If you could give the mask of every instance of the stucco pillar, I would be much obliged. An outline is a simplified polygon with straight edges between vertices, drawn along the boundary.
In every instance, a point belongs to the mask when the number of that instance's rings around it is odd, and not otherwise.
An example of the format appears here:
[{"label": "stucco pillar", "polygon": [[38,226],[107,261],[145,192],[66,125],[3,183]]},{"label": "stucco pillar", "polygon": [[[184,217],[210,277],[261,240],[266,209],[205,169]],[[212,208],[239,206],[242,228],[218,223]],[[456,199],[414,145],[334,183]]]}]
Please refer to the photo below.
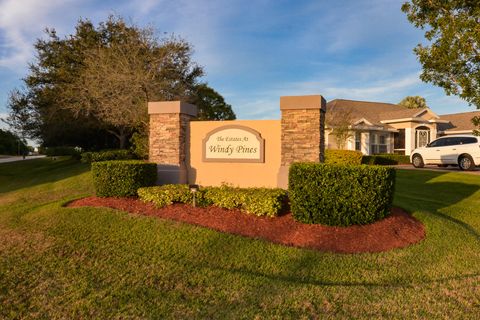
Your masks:
[{"label": "stucco pillar", "polygon": [[187,166],[185,162],[187,151],[187,141],[189,124],[190,120],[197,116],[197,107],[180,101],[170,101],[166,102],[148,102],[148,112],[150,117],[149,140],[149,161],[157,163],[158,179],[157,184],[182,183],[187,183]]},{"label": "stucco pillar", "polygon": [[311,95],[309,96],[285,96],[280,98],[281,122],[281,165],[278,176],[278,186],[284,188],[288,188],[288,172],[290,164],[294,162],[323,162],[325,145],[325,123],[326,101],[321,95]]},{"label": "stucco pillar", "polygon": [[[415,138],[414,129],[410,128],[406,128],[405,131],[405,155],[410,155],[412,150],[414,149],[415,143]],[[413,130],[413,135],[412,133]]]}]

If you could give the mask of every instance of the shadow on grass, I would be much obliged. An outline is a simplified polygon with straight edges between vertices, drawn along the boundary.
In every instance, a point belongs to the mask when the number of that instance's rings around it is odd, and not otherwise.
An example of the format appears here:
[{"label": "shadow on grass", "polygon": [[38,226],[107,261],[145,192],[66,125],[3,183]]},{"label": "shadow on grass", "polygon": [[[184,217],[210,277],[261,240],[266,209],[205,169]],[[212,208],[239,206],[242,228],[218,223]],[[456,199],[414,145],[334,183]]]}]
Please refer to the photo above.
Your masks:
[{"label": "shadow on grass", "polygon": [[[445,221],[445,236],[448,237],[448,228],[461,228],[476,239],[480,241],[480,235],[479,231],[466,222],[455,216],[455,212],[462,212],[462,201],[472,196],[480,190],[480,178],[459,174],[451,176],[442,176],[450,173],[436,172],[413,172],[400,172],[397,176],[397,186],[395,198],[395,205],[406,209],[411,212],[420,211],[427,212],[433,216]],[[241,276],[259,278],[258,287],[264,286],[265,282],[261,280],[276,281],[294,284],[341,287],[403,288],[414,288],[421,284],[441,283],[456,280],[463,280],[480,276],[478,268],[467,271],[463,274],[453,273],[430,279],[420,278],[405,279],[405,275],[397,277],[394,271],[385,278],[372,281],[367,279],[358,281],[349,281],[335,280],[329,269],[337,267],[334,260],[331,266],[320,266],[326,269],[325,278],[309,275],[310,269],[315,267],[317,258],[307,251],[284,261],[280,258],[277,262],[287,266],[280,274],[263,271],[246,261],[240,262],[243,266],[230,262],[231,267],[227,267],[224,263],[211,257],[203,257],[196,267],[204,269],[216,270]],[[247,244],[243,245],[241,241],[228,244],[226,240],[211,235],[211,239],[201,248],[198,248],[198,252],[221,252],[223,262],[235,261],[238,256],[248,256],[250,252]],[[452,206],[458,206],[458,210],[450,210],[449,214],[441,211]],[[416,264],[414,258],[407,263]],[[449,252],[445,252],[443,256],[448,257]],[[473,201],[464,205],[472,205]],[[397,259],[403,259],[401,254]],[[270,288],[274,291],[279,289]]]},{"label": "shadow on grass", "polygon": [[294,284],[322,286],[345,287],[360,287],[383,288],[413,288],[418,287],[419,284],[426,284],[441,283],[450,281],[467,279],[480,276],[480,273],[476,273],[457,276],[446,277],[435,279],[407,282],[402,283],[398,282],[389,282],[387,281],[383,283],[367,282],[343,281],[326,281],[314,279],[310,279],[307,277],[298,277],[286,275],[274,275],[250,270],[242,269],[216,267],[204,265],[205,266],[198,266],[206,269],[219,270],[224,272],[235,273],[244,276],[263,278],[268,280],[284,282]]},{"label": "shadow on grass", "polygon": [[55,160],[49,158],[45,158],[0,164],[0,194],[13,191],[46,183],[50,183],[58,181],[81,174],[90,170],[90,166],[87,164],[83,164],[69,157],[60,157]]},{"label": "shadow on grass", "polygon": [[402,207],[410,212],[421,211],[426,211],[442,219],[450,222],[466,230],[480,241],[480,232],[464,221],[457,219],[454,214],[447,214],[441,210],[457,205],[460,212],[462,208],[462,201],[472,196],[480,190],[480,177],[462,174],[452,174],[440,172],[397,170],[396,190],[395,194],[394,205]]}]

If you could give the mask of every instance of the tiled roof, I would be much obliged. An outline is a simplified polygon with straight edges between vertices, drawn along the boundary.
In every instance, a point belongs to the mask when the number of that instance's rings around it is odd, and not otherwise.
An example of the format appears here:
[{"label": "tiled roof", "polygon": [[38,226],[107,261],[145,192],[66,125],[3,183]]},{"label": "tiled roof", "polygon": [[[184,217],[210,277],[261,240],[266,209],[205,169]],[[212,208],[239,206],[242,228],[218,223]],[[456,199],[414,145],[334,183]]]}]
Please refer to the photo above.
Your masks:
[{"label": "tiled roof", "polygon": [[[399,105],[387,103],[360,101],[340,99],[335,99],[327,103],[327,113],[333,111],[342,113],[346,113],[350,112],[352,116],[352,122],[354,123],[363,118],[374,125],[381,126],[388,128],[389,124],[384,124],[380,121],[411,118],[421,111],[422,109],[410,109]],[[472,124],[471,119],[475,116],[480,116],[480,111],[469,112],[443,115],[439,116],[440,119],[449,121],[449,123],[438,123],[438,130],[447,132],[452,131],[463,131],[472,130],[476,127]],[[430,120],[427,116],[425,120]]]},{"label": "tiled roof", "polygon": [[382,125],[381,120],[390,120],[404,118],[410,118],[421,110],[417,109],[409,109],[399,105],[387,103],[359,101],[352,100],[336,99],[327,103],[327,112],[335,110],[335,112],[351,112],[353,118],[353,122],[357,121],[363,118],[376,125]]},{"label": "tiled roof", "polygon": [[475,111],[471,112],[468,112],[442,115],[439,117],[443,120],[447,120],[451,123],[445,124],[439,124],[439,131],[458,131],[473,130],[475,127],[471,121],[472,118],[476,116],[480,116],[480,111]]}]

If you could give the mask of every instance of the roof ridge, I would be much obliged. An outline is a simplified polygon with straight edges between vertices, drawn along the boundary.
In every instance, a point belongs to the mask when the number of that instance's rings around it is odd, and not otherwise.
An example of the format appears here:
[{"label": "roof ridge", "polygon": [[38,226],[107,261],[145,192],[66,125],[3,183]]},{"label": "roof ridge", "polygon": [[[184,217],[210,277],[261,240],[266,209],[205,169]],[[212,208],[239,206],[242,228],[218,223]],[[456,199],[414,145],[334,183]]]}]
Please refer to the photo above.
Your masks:
[{"label": "roof ridge", "polygon": [[349,99],[334,99],[329,101],[329,102],[344,101],[356,102],[371,103],[382,104],[386,104],[400,106],[399,104],[391,103],[387,102],[373,101],[355,100]]},{"label": "roof ridge", "polygon": [[444,114],[438,116],[442,117],[441,116],[458,115],[463,114],[473,113],[480,112],[480,110],[474,110],[476,111],[472,111],[462,112],[456,113]]}]

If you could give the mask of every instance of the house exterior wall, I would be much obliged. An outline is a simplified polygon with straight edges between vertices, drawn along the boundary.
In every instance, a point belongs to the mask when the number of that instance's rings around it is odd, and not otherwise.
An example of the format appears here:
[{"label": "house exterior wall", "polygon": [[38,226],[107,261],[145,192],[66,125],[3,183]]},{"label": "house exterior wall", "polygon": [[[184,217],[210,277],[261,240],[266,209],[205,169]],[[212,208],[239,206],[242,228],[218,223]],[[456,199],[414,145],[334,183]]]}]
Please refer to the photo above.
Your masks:
[{"label": "house exterior wall", "polygon": [[395,129],[405,129],[405,155],[410,155],[415,148],[416,140],[415,142],[416,136],[415,131],[418,127],[422,127],[424,126],[430,128],[430,141],[436,139],[437,135],[437,124],[433,123],[427,123],[407,121],[399,123],[394,123],[388,124]]}]

